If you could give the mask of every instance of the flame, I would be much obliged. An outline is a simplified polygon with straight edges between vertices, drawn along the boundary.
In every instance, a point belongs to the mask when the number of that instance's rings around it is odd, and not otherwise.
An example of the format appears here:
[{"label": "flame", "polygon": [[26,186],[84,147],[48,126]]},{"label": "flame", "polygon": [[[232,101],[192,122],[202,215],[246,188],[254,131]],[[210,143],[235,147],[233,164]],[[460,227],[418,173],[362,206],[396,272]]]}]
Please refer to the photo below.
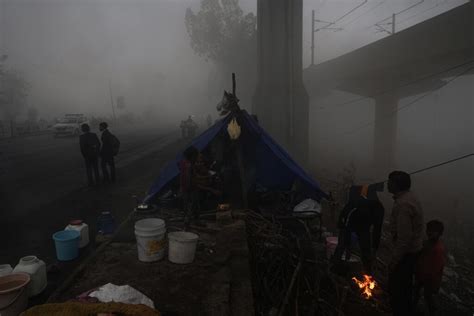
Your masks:
[{"label": "flame", "polygon": [[373,295],[373,291],[376,285],[376,283],[372,276],[368,275],[363,275],[364,279],[363,281],[358,280],[355,276],[352,279],[358,286],[362,291],[362,294],[366,299],[370,299]]}]

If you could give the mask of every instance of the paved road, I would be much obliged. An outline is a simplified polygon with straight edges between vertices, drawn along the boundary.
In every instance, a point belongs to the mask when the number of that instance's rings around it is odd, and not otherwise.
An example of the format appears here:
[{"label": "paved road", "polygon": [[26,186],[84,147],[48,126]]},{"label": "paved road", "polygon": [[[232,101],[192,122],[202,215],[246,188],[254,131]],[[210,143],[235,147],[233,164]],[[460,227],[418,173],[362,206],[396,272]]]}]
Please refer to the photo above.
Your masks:
[{"label": "paved road", "polygon": [[[131,200],[131,194],[145,195],[145,191],[160,171],[150,167],[148,163],[138,161],[154,152],[160,153],[168,144],[175,143],[178,138],[177,133],[154,129],[115,132],[121,143],[121,150],[116,160],[117,172],[117,183],[113,185],[102,185],[91,190],[86,185],[85,167],[79,151],[78,138],[55,138],[51,135],[44,135],[0,141],[0,173],[0,255],[0,263],[16,261],[18,256],[25,253],[44,253],[52,257],[50,236],[73,218],[86,219],[93,224],[99,212],[104,209],[117,210],[121,206],[127,206],[122,212],[130,212],[130,204],[113,204],[120,198]],[[151,172],[145,182],[139,184],[140,192],[134,192],[133,183],[147,173],[147,168]]]},{"label": "paved road", "polygon": [[[79,151],[78,137],[54,138],[49,134],[44,135],[0,141],[0,197],[2,201],[2,218],[26,217],[32,209],[56,199],[70,192],[84,187],[86,183],[84,164]],[[113,131],[121,141],[121,151],[117,160],[118,169],[130,163],[163,142],[173,139],[168,131],[146,129],[145,130],[123,131]],[[117,175],[120,177],[120,170]]]},{"label": "paved road", "polygon": [[[121,139],[121,151],[117,159],[117,183],[105,185],[90,189],[85,186],[86,178],[77,138],[63,138],[55,139],[50,135],[46,135],[15,139],[10,141],[0,140],[0,213],[0,264],[8,263],[14,266],[23,255],[35,255],[44,260],[49,267],[57,267],[48,273],[48,287],[40,296],[30,300],[31,305],[44,302],[51,293],[65,278],[79,262],[96,248],[95,237],[97,216],[104,210],[112,210],[117,222],[121,222],[133,209],[135,203],[131,197],[135,194],[143,196],[151,183],[158,174],[163,164],[173,158],[186,144],[179,140],[179,134],[163,130],[149,129],[114,133]],[[91,244],[80,252],[80,258],[71,262],[57,262],[52,237],[53,233],[64,228],[68,221],[75,218],[83,219],[89,224]]]}]

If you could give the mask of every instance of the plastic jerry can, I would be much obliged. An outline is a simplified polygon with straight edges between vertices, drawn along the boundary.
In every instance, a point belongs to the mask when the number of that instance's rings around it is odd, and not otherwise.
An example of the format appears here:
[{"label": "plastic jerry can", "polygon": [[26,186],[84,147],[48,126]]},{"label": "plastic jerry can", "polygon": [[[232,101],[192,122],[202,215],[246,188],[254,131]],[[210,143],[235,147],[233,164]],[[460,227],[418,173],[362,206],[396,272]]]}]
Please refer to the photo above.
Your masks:
[{"label": "plastic jerry can", "polygon": [[28,285],[28,297],[34,296],[39,294],[46,288],[47,284],[47,279],[46,266],[44,262],[35,256],[26,256],[21,258],[19,262],[14,269],[13,273],[23,272],[29,274],[31,278],[31,281]]},{"label": "plastic jerry can", "polygon": [[69,224],[65,229],[66,230],[75,230],[79,232],[80,234],[79,248],[82,248],[88,245],[89,241],[89,229],[88,225],[81,220],[71,220]]}]

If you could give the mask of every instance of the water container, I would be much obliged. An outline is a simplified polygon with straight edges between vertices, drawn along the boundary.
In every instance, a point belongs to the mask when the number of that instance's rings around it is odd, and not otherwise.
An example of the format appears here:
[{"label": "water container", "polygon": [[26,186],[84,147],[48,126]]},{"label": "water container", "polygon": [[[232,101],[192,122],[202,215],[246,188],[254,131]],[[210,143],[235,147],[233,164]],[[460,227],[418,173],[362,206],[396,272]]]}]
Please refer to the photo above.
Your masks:
[{"label": "water container", "polygon": [[8,275],[8,274],[12,273],[13,270],[10,264],[0,264],[0,276]]},{"label": "water container", "polygon": [[110,211],[105,211],[101,213],[101,214],[98,218],[97,226],[98,232],[105,235],[112,234],[115,230],[115,220]]},{"label": "water container", "polygon": [[55,242],[56,252],[58,260],[63,261],[67,261],[72,260],[78,257],[79,253],[79,243],[80,233],[75,230],[67,230],[57,232],[52,236]]},{"label": "water container", "polygon": [[141,219],[135,223],[135,233],[137,241],[138,255],[138,259],[143,262],[150,262],[157,261],[163,258],[165,253],[166,243],[165,235],[166,233],[166,224],[162,219],[156,218]]},{"label": "water container", "polygon": [[169,251],[168,258],[170,262],[181,264],[185,264],[192,263],[194,260],[197,244],[199,237],[198,235],[190,232],[173,232],[168,234],[169,244]]},{"label": "water container", "polygon": [[3,276],[0,277],[0,316],[17,316],[23,312],[27,308],[28,304],[28,295],[27,286],[30,281],[30,276],[26,273],[14,273]]},{"label": "water container", "polygon": [[72,220],[69,224],[65,229],[66,230],[75,230],[80,232],[80,237],[79,248],[82,248],[88,245],[89,241],[89,229],[88,225],[81,220]]},{"label": "water container", "polygon": [[13,272],[14,273],[22,272],[27,273],[30,275],[31,280],[28,286],[28,297],[34,296],[39,294],[46,288],[47,284],[47,279],[46,266],[44,262],[35,256],[27,256],[22,258],[21,258],[19,262],[14,269]]}]

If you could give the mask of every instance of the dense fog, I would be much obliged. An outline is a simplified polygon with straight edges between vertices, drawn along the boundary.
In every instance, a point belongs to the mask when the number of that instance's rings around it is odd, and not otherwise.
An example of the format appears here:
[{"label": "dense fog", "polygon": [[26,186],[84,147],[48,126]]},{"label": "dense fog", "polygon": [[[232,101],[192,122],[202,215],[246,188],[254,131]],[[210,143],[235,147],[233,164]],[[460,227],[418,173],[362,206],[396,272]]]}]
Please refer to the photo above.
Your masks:
[{"label": "dense fog", "polygon": [[[108,118],[112,117],[112,103],[117,107],[117,97],[123,97],[125,107],[116,110],[118,115],[132,116],[136,123],[177,127],[180,121],[192,114],[201,119],[209,114],[216,118],[215,106],[222,96],[222,90],[231,88],[230,71],[236,72],[242,108],[251,109],[256,72],[255,60],[249,60],[250,69],[232,69],[194,52],[186,26],[186,9],[191,8],[195,14],[200,10],[200,0],[0,0],[0,55],[7,55],[3,63],[6,68],[18,71],[28,83],[27,103],[14,119],[20,120],[28,117],[28,109],[34,108],[38,117],[49,121],[70,112]],[[410,172],[473,152],[474,139],[473,85],[474,76],[471,70],[398,112],[395,167]],[[332,87],[320,95],[317,87],[306,86],[310,97],[310,154],[309,167],[316,177],[337,179],[345,168],[353,168],[357,182],[378,181],[372,173],[375,100],[369,96],[362,96]],[[326,62],[390,35],[374,25],[398,12],[418,2],[405,0],[390,1],[320,0],[305,0],[303,17],[303,68],[310,66],[311,54],[311,11],[315,10],[316,23],[315,46],[315,65]],[[474,200],[471,180],[474,176],[474,165],[472,157],[414,176],[415,191],[419,192],[428,217],[440,217],[447,221],[447,232],[452,234],[454,227],[464,227],[456,233],[472,238]],[[465,1],[426,0],[399,16],[397,33],[467,2]],[[257,11],[257,0],[240,0],[243,16]],[[425,92],[400,98],[399,107],[412,102]],[[246,48],[235,43],[236,56],[246,53]],[[441,74],[441,80],[451,80],[457,73]],[[325,29],[325,21],[338,21],[332,29]],[[348,15],[344,15],[360,4],[364,5]]]}]

